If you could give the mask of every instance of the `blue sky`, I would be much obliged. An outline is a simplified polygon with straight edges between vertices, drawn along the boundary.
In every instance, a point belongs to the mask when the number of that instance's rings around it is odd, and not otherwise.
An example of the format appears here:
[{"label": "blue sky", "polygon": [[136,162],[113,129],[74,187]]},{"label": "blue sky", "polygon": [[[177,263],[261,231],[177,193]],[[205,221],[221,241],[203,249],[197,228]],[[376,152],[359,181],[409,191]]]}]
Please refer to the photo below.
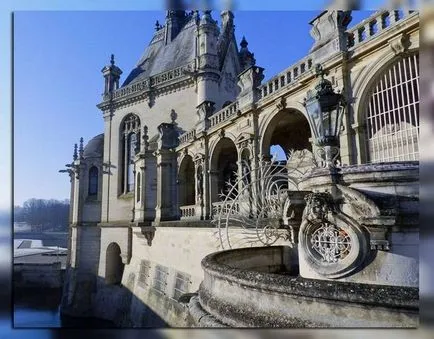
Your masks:
[{"label": "blue sky", "polygon": [[[103,80],[100,70],[109,60],[110,54],[114,52],[117,65],[124,71],[123,80],[140,57],[153,34],[155,19],[164,22],[164,11],[16,11],[14,15],[14,103],[14,203],[20,205],[28,198],[64,199],[69,196],[69,179],[66,174],[61,174],[57,171],[72,160],[73,145],[82,136],[85,141],[104,131],[101,113],[95,106],[101,99]],[[313,41],[309,33],[310,27],[309,22],[320,11],[235,11],[236,37],[239,42],[244,34],[259,66],[264,66],[267,79],[306,55]],[[359,13],[353,12],[354,23],[370,14],[366,12]],[[213,17],[219,21],[219,11],[213,11]]]},{"label": "blue sky", "polygon": [[[56,172],[71,160],[73,144],[82,136],[87,140],[102,131],[103,125],[100,113],[95,106],[99,101],[102,85],[100,70],[108,61],[110,53],[115,53],[118,65],[127,73],[134,66],[151,37],[155,20],[163,21],[165,3],[160,0],[126,0],[121,2],[104,0],[49,0],[43,1],[18,0],[0,2],[0,16],[1,50],[7,53],[0,53],[0,70],[3,76],[0,85],[0,150],[3,159],[0,163],[0,210],[10,207],[11,177],[11,139],[12,105],[14,109],[15,136],[14,141],[14,189],[15,203],[20,204],[30,197],[63,199],[69,196],[69,181],[67,176]],[[253,1],[234,1],[238,41],[244,33],[259,65],[265,67],[267,78],[287,67],[306,53],[312,41],[308,23],[321,9],[327,1],[306,0],[302,2],[294,1]],[[373,0],[366,0],[361,4],[371,10],[384,2]],[[11,97],[12,58],[14,62],[14,106]],[[213,8],[223,8],[225,1],[213,0]],[[124,10],[156,10],[159,12],[128,12]],[[353,13],[355,22],[367,14]],[[310,12],[280,12],[283,10],[313,10]],[[14,29],[14,52],[12,56],[12,25]],[[191,0],[190,3],[205,4],[203,0]],[[252,16],[260,20],[252,24]],[[214,17],[218,19],[218,11],[214,11]],[[11,25],[13,11],[15,22]],[[249,13],[243,10],[256,10]]]}]

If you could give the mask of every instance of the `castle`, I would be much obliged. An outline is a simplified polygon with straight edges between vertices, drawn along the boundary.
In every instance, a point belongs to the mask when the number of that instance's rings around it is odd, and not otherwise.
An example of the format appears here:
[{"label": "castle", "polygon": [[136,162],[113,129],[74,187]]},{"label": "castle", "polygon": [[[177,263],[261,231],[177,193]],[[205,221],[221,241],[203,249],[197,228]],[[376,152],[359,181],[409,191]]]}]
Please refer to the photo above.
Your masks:
[{"label": "castle", "polygon": [[[382,291],[400,291],[399,296],[388,304],[394,317],[371,319],[365,311],[362,321],[353,310],[347,321],[328,323],[323,319],[299,321],[292,326],[363,326],[414,325],[417,312],[418,264],[418,241],[419,63],[419,13],[412,11],[380,11],[348,30],[351,11],[325,11],[313,19],[311,34],[315,41],[307,56],[263,83],[263,68],[259,68],[245,38],[238,45],[234,33],[234,14],[230,11],[221,11],[219,26],[209,11],[168,10],[164,25],[158,24],[143,56],[121,84],[122,70],[116,66],[114,56],[103,69],[104,93],[98,106],[104,118],[104,131],[85,144],[76,145],[72,163],[67,165],[71,180],[70,228],[68,270],[61,310],[66,314],[97,317],[112,320],[120,326],[254,326],[274,325],[251,316],[251,322],[243,322],[241,306],[246,310],[257,307],[260,314],[276,314],[275,301],[263,309],[248,299],[267,288],[263,281],[277,286],[273,293],[283,293],[273,279],[267,277],[249,293],[249,286],[229,292],[246,277],[218,270],[217,263],[232,267],[229,260],[243,258],[235,268],[242,271],[254,259],[281,257],[289,244],[301,277],[310,280],[312,290],[321,288],[316,282],[341,282],[350,291],[353,286],[382,286],[382,290],[365,295],[379,297],[371,303],[381,306]],[[291,237],[279,237],[271,246],[252,252],[253,247],[223,260],[212,256],[213,264],[203,259],[216,252],[237,246],[224,246],[213,222],[227,212],[227,198],[236,186],[240,193],[246,182],[238,178],[249,176],[249,182],[257,180],[257,171],[246,172],[246,168],[257,168],[272,161],[269,147],[276,145],[295,156],[281,166],[288,168],[308,166],[293,163],[296,156],[302,154],[314,160],[318,153],[304,98],[317,84],[317,64],[327,73],[328,84],[346,99],[338,147],[343,179],[336,186],[320,174],[306,178],[300,191],[330,193],[327,185],[334,185],[333,195],[343,217],[335,221],[346,249],[332,259],[324,254],[321,241],[310,240],[321,232],[304,222],[309,215],[320,218],[313,206],[330,206],[325,196],[293,198],[294,218],[275,228],[293,232]],[[228,305],[238,292],[246,298],[224,310],[210,301]],[[336,299],[358,304],[362,301],[333,294]],[[276,316],[275,327],[291,324]],[[249,199],[254,204],[259,195],[257,191]],[[202,288],[201,298],[193,297]],[[315,296],[325,299],[318,289]],[[261,241],[249,243],[259,247]]]}]

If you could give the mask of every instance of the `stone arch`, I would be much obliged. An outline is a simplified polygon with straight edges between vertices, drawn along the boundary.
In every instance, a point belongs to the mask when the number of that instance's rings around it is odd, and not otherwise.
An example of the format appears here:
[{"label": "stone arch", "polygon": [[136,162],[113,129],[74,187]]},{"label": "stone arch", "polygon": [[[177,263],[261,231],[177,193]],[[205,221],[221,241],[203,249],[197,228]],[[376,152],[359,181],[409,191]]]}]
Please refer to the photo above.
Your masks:
[{"label": "stone arch", "polygon": [[357,132],[357,142],[360,153],[359,158],[359,163],[407,160],[417,160],[419,137],[418,133],[419,123],[419,87],[414,81],[419,82],[419,53],[414,49],[410,52],[396,55],[390,51],[386,53],[373,65],[365,68],[354,87],[353,95],[356,99],[354,105],[354,118],[355,122],[353,126]]},{"label": "stone arch", "polygon": [[236,174],[238,170],[237,161],[238,163],[238,153],[237,148],[233,140],[225,136],[216,143],[211,154],[210,161],[210,178],[211,202],[216,202],[220,200],[219,194],[229,194],[229,187],[226,182],[235,183],[236,178]]},{"label": "stone arch", "polygon": [[261,155],[266,158],[270,157],[270,149],[272,145],[280,145],[286,154],[291,149],[298,150],[307,149],[312,152],[312,146],[310,140],[312,134],[310,125],[303,111],[292,108],[286,108],[288,109],[278,110],[271,114],[261,125],[259,135],[261,135]]},{"label": "stone arch", "polygon": [[106,252],[105,273],[105,283],[112,285],[119,285],[121,284],[124,267],[121,256],[121,251],[120,246],[115,242],[113,242],[108,245]]},{"label": "stone arch", "polygon": [[185,155],[181,160],[178,173],[179,191],[179,206],[195,205],[195,168],[193,160],[190,155]]}]

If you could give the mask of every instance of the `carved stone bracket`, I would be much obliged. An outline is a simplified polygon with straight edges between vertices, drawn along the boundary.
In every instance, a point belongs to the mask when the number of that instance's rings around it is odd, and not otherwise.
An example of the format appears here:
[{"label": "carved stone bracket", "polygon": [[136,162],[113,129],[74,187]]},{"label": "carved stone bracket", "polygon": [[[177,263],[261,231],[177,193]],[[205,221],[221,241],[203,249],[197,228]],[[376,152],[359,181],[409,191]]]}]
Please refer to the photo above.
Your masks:
[{"label": "carved stone bracket", "polygon": [[135,232],[135,235],[139,238],[143,239],[143,238],[147,240],[148,247],[152,245],[152,241],[155,235],[156,228],[153,226],[141,226],[140,228],[140,232]]},{"label": "carved stone bracket", "polygon": [[394,39],[389,40],[389,45],[395,55],[399,55],[406,52],[409,46],[410,46],[410,42],[408,34],[404,33],[402,33],[396,37],[392,38]]},{"label": "carved stone bracket", "polygon": [[122,263],[126,265],[130,263],[131,255],[125,254],[120,253],[122,254],[120,254],[122,261]]},{"label": "carved stone bracket", "polygon": [[286,100],[283,96],[279,98],[276,101],[276,107],[278,110],[282,110],[286,108],[287,106]]}]

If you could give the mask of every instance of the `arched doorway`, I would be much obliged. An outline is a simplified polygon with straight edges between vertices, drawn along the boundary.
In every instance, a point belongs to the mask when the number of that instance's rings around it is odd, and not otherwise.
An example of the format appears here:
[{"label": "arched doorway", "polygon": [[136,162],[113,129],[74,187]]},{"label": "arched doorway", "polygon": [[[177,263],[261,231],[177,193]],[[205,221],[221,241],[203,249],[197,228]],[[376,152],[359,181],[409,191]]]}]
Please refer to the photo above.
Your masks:
[{"label": "arched doorway", "polygon": [[180,165],[178,177],[179,181],[179,206],[195,205],[195,171],[193,159],[190,155],[186,155],[182,160]]},{"label": "arched doorway", "polygon": [[231,186],[235,184],[237,175],[238,165],[237,167],[238,156],[237,149],[234,143],[231,139],[225,137],[220,139],[214,149],[211,159],[211,202],[213,203],[222,200],[222,196],[225,196],[229,194]]},{"label": "arched doorway", "polygon": [[106,256],[106,263],[105,282],[108,284],[117,285],[121,284],[124,267],[120,254],[121,254],[121,250],[118,244],[113,242],[107,247]]},{"label": "arched doorway", "polygon": [[306,149],[312,152],[312,146],[308,139],[311,137],[311,130],[307,118],[300,112],[296,110],[282,110],[273,117],[268,124],[263,135],[262,142],[262,154],[264,158],[270,158],[274,155],[277,155],[277,160],[286,161],[286,156],[290,150],[301,150]]}]

